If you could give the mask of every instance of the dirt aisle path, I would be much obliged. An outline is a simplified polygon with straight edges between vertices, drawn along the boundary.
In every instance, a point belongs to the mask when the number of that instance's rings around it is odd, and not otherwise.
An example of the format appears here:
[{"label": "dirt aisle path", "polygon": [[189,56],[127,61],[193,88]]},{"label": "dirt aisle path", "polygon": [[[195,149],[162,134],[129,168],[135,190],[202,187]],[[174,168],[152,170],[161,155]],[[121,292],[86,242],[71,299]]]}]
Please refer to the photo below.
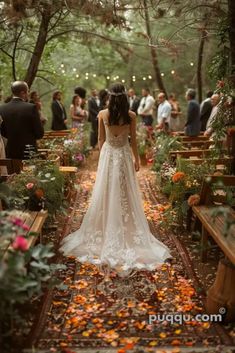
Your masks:
[{"label": "dirt aisle path", "polygon": [[[94,265],[76,263],[72,258],[59,257],[58,261],[66,263],[67,269],[60,274],[66,287],[62,290],[53,289],[46,301],[34,334],[34,341],[37,347],[48,352],[64,352],[71,353],[86,348],[83,352],[111,352],[109,351],[124,353],[135,347],[136,352],[144,352],[137,347],[143,347],[146,352],[157,347],[170,347],[171,351],[180,352],[178,346],[187,348],[194,347],[205,347],[207,352],[215,352],[215,348],[209,351],[208,345],[215,347],[222,344],[232,345],[232,341],[224,329],[217,324],[202,322],[194,320],[195,315],[205,313],[203,307],[203,294],[197,293],[196,289],[200,284],[191,262],[186,248],[177,237],[172,234],[159,230],[158,217],[155,217],[160,198],[155,186],[154,176],[148,168],[144,168],[138,173],[138,177],[143,195],[144,206],[152,233],[170,247],[174,260],[172,265],[163,265],[161,271],[141,271],[126,279],[121,278],[113,272],[108,280]],[[78,228],[89,203],[89,199],[95,179],[98,153],[94,152],[88,160],[77,181],[80,187],[74,206],[70,209],[71,213],[66,229],[67,234]],[[150,324],[150,314],[153,319],[158,317],[162,322]],[[173,319],[175,313],[180,314]],[[119,349],[126,346],[124,350]]]}]

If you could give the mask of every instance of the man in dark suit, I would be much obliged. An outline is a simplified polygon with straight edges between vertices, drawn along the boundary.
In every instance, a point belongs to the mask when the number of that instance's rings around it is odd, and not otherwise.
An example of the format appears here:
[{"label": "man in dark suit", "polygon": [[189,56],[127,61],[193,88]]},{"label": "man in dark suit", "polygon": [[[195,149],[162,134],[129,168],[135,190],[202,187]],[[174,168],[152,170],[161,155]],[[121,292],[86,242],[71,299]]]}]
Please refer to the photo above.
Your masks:
[{"label": "man in dark suit", "polygon": [[13,97],[10,102],[7,103],[0,106],[0,114],[3,120],[1,128],[1,132],[4,137],[7,138],[6,153],[7,158],[16,159],[24,159],[28,158],[26,145],[32,146],[32,149],[36,151],[36,140],[42,138],[44,133],[44,130],[42,126],[37,108],[34,104],[27,103],[29,89],[27,83],[23,81],[17,81],[12,84],[11,88]]},{"label": "man in dark suit", "polygon": [[98,121],[97,117],[99,112],[100,100],[99,102],[98,94],[96,89],[93,89],[91,92],[91,96],[88,100],[88,121],[91,122],[91,126],[92,128],[90,136],[90,144],[94,149],[98,141]]},{"label": "man in dark suit", "polygon": [[188,102],[187,119],[185,126],[185,134],[188,136],[195,136],[199,135],[200,131],[201,124],[200,117],[200,107],[199,103],[195,100],[196,95],[196,91],[193,89],[188,89],[185,96]]},{"label": "man in dark suit", "polygon": [[55,91],[53,95],[53,100],[51,105],[52,115],[52,127],[51,125],[52,130],[58,131],[61,130],[66,130],[67,128],[66,124],[67,122],[67,116],[65,108],[61,101],[62,97],[62,95],[60,91]]},{"label": "man in dark suit", "polygon": [[207,98],[201,103],[200,110],[201,129],[201,131],[205,131],[206,129],[207,122],[210,116],[212,109],[211,98],[213,94],[213,91],[208,91],[207,94]]},{"label": "man in dark suit", "polygon": [[136,113],[137,115],[137,111],[140,103],[140,99],[137,97],[133,88],[132,88],[128,90],[128,94],[130,107],[130,110]]}]

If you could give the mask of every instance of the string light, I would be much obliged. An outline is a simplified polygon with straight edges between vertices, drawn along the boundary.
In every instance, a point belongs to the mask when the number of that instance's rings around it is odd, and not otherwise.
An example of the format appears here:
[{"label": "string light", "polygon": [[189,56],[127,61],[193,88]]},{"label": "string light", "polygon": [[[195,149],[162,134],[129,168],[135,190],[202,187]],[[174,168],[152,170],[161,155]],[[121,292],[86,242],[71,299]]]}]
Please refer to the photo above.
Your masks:
[{"label": "string light", "polygon": [[164,73],[161,73],[162,78],[164,75]]},{"label": "string light", "polygon": [[73,68],[73,71],[76,72],[76,68]]},{"label": "string light", "polygon": [[173,76],[175,74],[175,70],[172,70],[171,73]]},{"label": "string light", "polygon": [[121,83],[125,83],[125,80],[124,79],[120,80],[123,82]]},{"label": "string light", "polygon": [[105,77],[108,79],[106,80],[110,80],[110,76]]},{"label": "string light", "polygon": [[64,74],[65,74],[65,70],[60,71]]},{"label": "string light", "polygon": [[79,74],[76,74],[76,78],[79,78]]},{"label": "string light", "polygon": [[87,80],[90,78],[87,76],[84,78]]},{"label": "string light", "polygon": [[62,69],[64,66],[63,62],[60,66],[61,66]]},{"label": "string light", "polygon": [[84,75],[88,76],[90,74],[86,72],[86,74]]},{"label": "string light", "polygon": [[146,79],[146,77],[143,77],[144,82]]},{"label": "string light", "polygon": [[95,74],[93,74],[94,79],[97,75]]},{"label": "string light", "polygon": [[189,64],[192,66],[194,66],[194,63],[192,62]]},{"label": "string light", "polygon": [[152,79],[152,76],[150,75],[147,77],[150,79]]}]

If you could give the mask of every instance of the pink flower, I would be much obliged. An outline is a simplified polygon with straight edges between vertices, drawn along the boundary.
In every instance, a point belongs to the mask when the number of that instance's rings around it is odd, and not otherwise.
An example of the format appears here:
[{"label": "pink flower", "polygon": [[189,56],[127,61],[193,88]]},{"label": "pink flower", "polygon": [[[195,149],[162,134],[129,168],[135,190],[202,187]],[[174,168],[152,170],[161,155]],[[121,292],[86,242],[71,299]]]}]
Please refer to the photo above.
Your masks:
[{"label": "pink flower", "polygon": [[12,247],[16,250],[20,250],[24,252],[28,250],[28,243],[26,239],[22,236],[17,236],[14,241],[12,245]]},{"label": "pink flower", "polygon": [[33,188],[34,187],[34,183],[27,183],[26,186],[27,189],[29,190]]}]

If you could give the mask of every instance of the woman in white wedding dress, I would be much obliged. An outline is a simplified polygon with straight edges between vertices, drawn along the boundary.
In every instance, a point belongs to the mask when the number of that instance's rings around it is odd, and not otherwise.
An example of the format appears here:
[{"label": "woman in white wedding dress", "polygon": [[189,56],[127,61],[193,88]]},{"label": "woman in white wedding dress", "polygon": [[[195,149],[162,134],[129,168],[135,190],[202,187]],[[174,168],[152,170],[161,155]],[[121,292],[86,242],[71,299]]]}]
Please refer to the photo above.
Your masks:
[{"label": "woman in white wedding dress", "polygon": [[[79,230],[67,236],[64,240],[60,250],[66,255],[73,255],[81,262],[88,262],[98,265],[106,265],[120,273],[128,273],[132,270],[141,269],[153,270],[158,267],[171,257],[168,247],[158,240],[151,233],[143,209],[141,196],[135,172],[139,170],[139,161],[136,138],[136,114],[130,111],[127,97],[124,86],[120,84],[114,84],[111,89],[108,109],[103,110],[98,114],[99,124],[99,142],[100,154],[96,178],[90,204]],[[128,138],[130,134],[131,148]],[[134,158],[133,162],[132,151]]]}]

